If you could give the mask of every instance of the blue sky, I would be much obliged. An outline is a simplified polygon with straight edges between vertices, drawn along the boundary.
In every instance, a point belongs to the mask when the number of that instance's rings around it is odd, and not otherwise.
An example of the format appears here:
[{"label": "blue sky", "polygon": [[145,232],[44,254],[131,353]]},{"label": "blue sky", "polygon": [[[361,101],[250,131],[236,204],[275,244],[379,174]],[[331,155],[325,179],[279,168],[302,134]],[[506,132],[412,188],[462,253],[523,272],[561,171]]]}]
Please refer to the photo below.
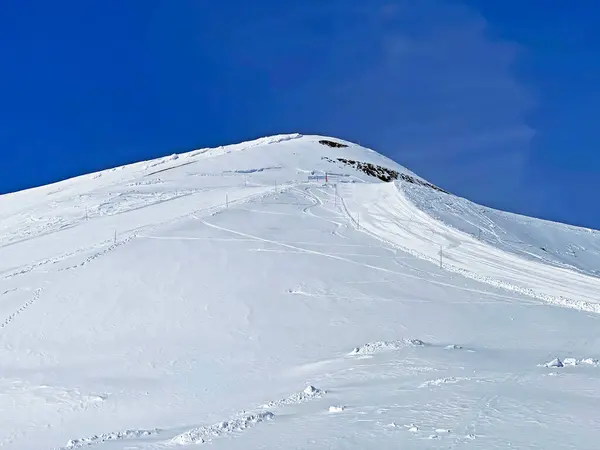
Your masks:
[{"label": "blue sky", "polygon": [[600,229],[600,208],[595,207],[600,185],[600,133],[596,124],[600,113],[599,6],[590,1],[571,4],[541,1],[433,0],[330,0],[275,1],[129,0],[80,1],[4,0],[0,8],[0,153],[0,192],[7,192],[121,164],[200,147],[219,145],[271,134],[297,131],[339,136],[375,148],[450,191],[489,206]]}]

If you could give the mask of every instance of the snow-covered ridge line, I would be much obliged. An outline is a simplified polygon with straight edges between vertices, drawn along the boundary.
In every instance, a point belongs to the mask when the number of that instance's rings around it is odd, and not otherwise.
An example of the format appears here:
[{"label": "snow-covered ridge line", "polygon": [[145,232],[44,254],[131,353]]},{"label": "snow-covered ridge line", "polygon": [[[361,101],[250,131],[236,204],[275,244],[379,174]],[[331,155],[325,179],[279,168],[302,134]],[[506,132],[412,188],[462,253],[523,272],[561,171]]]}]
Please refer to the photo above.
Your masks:
[{"label": "snow-covered ridge line", "polygon": [[52,188],[59,188],[83,181],[92,180],[96,180],[108,174],[124,171],[140,169],[147,170],[167,163],[176,161],[182,157],[194,157],[212,150],[213,151],[221,150],[232,147],[237,147],[248,148],[265,145],[274,144],[301,138],[303,135],[299,133],[292,133],[290,134],[283,134],[264,137],[238,143],[217,147],[191,150],[180,153],[172,153],[166,156],[119,166],[98,171],[83,174],[41,186],[37,186],[17,191],[0,194],[0,201],[4,198],[8,198],[25,193],[31,193]]},{"label": "snow-covered ridge line", "polygon": [[214,439],[227,434],[243,431],[257,424],[270,420],[274,418],[274,414],[268,411],[244,415],[225,421],[213,425],[196,428],[181,434],[172,439],[171,443],[182,446],[203,444],[210,442]]}]

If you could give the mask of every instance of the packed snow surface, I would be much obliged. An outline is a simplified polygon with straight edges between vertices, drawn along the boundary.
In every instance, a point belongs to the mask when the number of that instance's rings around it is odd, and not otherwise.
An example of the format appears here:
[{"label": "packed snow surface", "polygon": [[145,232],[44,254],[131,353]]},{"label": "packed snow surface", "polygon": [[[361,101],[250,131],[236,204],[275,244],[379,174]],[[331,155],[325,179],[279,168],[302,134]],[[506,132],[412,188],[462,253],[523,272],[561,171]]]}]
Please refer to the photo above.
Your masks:
[{"label": "packed snow surface", "polygon": [[[421,178],[372,150],[336,139],[292,134],[159,158],[0,197],[0,449],[27,450],[90,448],[105,450],[180,448],[266,449],[412,449],[435,448],[504,449],[509,448],[596,449],[599,440],[600,356],[600,236],[599,232],[498,212],[408,180]],[[400,181],[384,183],[337,158],[383,167],[407,175]],[[321,138],[343,143],[343,148],[320,145]]]}]

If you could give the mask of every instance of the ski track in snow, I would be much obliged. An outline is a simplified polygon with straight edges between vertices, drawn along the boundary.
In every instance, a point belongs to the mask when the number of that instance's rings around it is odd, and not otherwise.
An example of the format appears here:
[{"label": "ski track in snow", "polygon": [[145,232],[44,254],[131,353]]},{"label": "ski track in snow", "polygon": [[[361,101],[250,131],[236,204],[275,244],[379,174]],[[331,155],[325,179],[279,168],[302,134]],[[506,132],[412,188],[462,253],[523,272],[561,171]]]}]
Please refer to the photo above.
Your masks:
[{"label": "ski track in snow", "polygon": [[213,224],[201,219],[200,217],[192,216],[208,227],[233,234],[244,238],[276,245],[303,253],[319,256],[346,262],[355,265],[398,276],[402,278],[407,278],[426,281],[430,284],[446,287],[455,290],[460,290],[468,292],[484,294],[489,297],[512,300],[514,298],[479,289],[470,288],[431,279],[431,278],[408,274],[399,272],[375,265],[360,262],[341,256],[319,251],[308,249],[287,243],[266,238],[256,236]]},{"label": "ski track in snow", "polygon": [[[308,206],[303,209],[303,213],[308,215],[308,216],[327,221],[327,222],[332,223],[335,227],[331,234],[344,239],[350,239],[341,233],[341,230],[347,226],[344,223],[320,216],[318,216],[312,211],[314,207],[315,208],[319,207],[325,210],[337,213],[337,211],[331,210],[324,208],[324,204],[322,200],[315,194],[311,192],[310,187],[306,187],[305,190],[295,189],[294,190],[304,197],[313,202],[313,204]],[[319,190],[323,192],[320,188]]]},{"label": "ski track in snow", "polygon": [[[114,251],[130,242],[143,232],[147,232],[160,226],[175,222],[187,217],[194,217],[198,215],[215,213],[225,208],[221,203],[197,210],[182,216],[178,216],[169,220],[140,227],[133,231],[126,237],[119,236],[116,241],[103,250],[93,254],[80,263],[58,269],[59,272],[64,271],[68,271],[82,267],[105,255]],[[48,258],[20,268],[4,275],[3,279],[9,279],[29,273],[41,267],[51,264],[55,264],[75,257],[92,249],[105,246],[108,243],[105,241],[91,247],[82,248],[56,256]],[[263,192],[251,194],[229,202],[229,206],[245,203],[256,198],[259,198],[270,192],[276,188],[270,188]],[[126,211],[131,212],[142,207]],[[283,188],[291,188],[291,185]],[[149,236],[143,236],[147,237],[153,238]]]},{"label": "ski track in snow", "polygon": [[[357,229],[389,245],[394,246],[416,257],[439,264],[440,256],[433,257],[436,251],[439,255],[439,244],[432,240],[436,238],[443,239],[452,245],[445,247],[446,251],[460,248],[460,242],[475,245],[474,249],[447,254],[442,266],[444,269],[490,285],[560,306],[596,313],[600,313],[600,279],[542,263],[532,262],[480,242],[461,232],[452,229],[438,222],[416,207],[395,184],[381,185],[358,186],[354,192],[342,199],[343,206],[350,220]],[[359,195],[361,207],[357,207],[357,213],[351,213],[348,202],[356,203],[355,194]],[[565,278],[569,279],[579,287],[578,296],[572,294],[573,290]],[[470,258],[469,269],[456,257]],[[564,295],[548,294],[553,290],[565,292]],[[524,278],[522,274],[527,269],[528,278]],[[588,300],[577,298],[581,296]]]}]

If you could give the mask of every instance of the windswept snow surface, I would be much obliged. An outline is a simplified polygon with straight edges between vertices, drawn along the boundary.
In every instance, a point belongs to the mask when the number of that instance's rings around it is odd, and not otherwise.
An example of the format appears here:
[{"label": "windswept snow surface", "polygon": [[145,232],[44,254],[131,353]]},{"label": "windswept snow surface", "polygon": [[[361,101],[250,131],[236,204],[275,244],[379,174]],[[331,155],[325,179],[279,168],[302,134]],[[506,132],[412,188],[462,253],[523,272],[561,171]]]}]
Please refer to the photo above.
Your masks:
[{"label": "windswept snow surface", "polygon": [[407,197],[418,207],[436,219],[481,241],[528,259],[578,271],[600,277],[600,231],[541,220],[496,210],[479,205],[462,198],[446,195],[430,189],[425,189],[420,186],[403,183],[402,188]]},{"label": "windswept snow surface", "polygon": [[[600,313],[600,278],[566,268],[548,264],[536,259],[524,257],[517,252],[510,252],[451,227],[416,208],[403,191],[401,182],[344,187],[343,201],[349,215],[353,217],[357,226],[390,244],[421,258],[434,262],[439,261],[440,266],[467,277],[567,307]],[[461,203],[448,195],[448,204]],[[471,217],[465,212],[460,218],[466,222]],[[564,227],[560,232],[560,238],[566,233]],[[600,257],[591,260],[600,263]],[[573,239],[578,238],[577,234],[573,233]],[[541,220],[537,227],[543,227]]]},{"label": "windswept snow surface", "polygon": [[[511,448],[596,449],[600,434],[597,406],[600,395],[598,285],[593,275],[599,261],[590,253],[576,262],[561,257],[566,242],[594,249],[594,232],[526,218],[529,235],[510,216],[466,206],[465,200],[403,185],[384,184],[345,165],[328,162],[342,156],[415,175],[376,152],[345,142],[349,148],[332,148],[318,144],[319,136],[284,135],[213,149],[203,149],[88,175],[48,186],[0,197],[0,449],[27,450],[90,448],[105,450],[185,448],[262,449],[334,449]],[[548,256],[540,259],[523,251],[544,243]],[[463,224],[486,222],[480,240]],[[505,246],[510,234],[523,242],[517,249]],[[443,265],[439,267],[439,243],[443,246]],[[560,357],[562,367],[546,363]]]}]

